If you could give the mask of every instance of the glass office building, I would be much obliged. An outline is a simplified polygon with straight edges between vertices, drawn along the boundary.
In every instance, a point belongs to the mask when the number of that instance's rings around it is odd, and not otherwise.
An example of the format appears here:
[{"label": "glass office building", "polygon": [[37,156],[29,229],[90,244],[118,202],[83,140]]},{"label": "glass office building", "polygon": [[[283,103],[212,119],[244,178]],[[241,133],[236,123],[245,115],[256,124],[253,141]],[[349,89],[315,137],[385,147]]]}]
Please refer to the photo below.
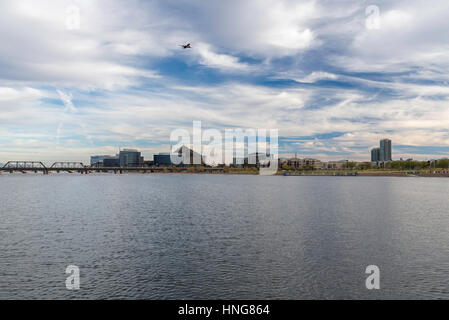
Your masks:
[{"label": "glass office building", "polygon": [[380,141],[380,161],[392,161],[392,144],[391,140],[387,139],[384,139]]},{"label": "glass office building", "polygon": [[143,157],[141,156],[141,152],[138,151],[134,149],[125,149],[121,151],[120,150],[119,155],[120,167],[138,167],[143,166]]},{"label": "glass office building", "polygon": [[371,162],[379,162],[380,160],[380,148],[373,148],[371,151]]}]

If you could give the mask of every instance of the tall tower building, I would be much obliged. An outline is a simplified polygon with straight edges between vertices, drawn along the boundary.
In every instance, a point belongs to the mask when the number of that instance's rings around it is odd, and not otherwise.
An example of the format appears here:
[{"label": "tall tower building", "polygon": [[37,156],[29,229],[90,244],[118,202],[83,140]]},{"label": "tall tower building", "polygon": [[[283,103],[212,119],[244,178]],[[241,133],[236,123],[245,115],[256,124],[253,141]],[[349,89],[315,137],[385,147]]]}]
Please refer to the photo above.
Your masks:
[{"label": "tall tower building", "polygon": [[380,161],[392,161],[392,144],[391,140],[387,139],[384,139],[380,141]]},{"label": "tall tower building", "polygon": [[380,161],[380,148],[373,148],[371,151],[371,162],[376,162],[376,163]]}]

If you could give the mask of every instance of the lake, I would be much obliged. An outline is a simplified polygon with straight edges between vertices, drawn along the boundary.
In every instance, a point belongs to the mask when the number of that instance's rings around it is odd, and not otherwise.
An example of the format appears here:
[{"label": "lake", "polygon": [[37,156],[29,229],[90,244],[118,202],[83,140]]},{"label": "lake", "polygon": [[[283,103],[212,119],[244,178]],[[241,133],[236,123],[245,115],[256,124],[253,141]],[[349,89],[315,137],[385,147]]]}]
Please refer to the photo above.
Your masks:
[{"label": "lake", "polygon": [[[449,179],[439,178],[360,177],[303,177],[180,174],[76,175],[16,175],[2,174],[0,178],[0,299],[355,299],[449,299]],[[80,291],[67,290],[65,285],[67,265],[77,265],[80,269]],[[366,269],[371,264],[380,268],[380,290],[369,290],[365,287]]]}]

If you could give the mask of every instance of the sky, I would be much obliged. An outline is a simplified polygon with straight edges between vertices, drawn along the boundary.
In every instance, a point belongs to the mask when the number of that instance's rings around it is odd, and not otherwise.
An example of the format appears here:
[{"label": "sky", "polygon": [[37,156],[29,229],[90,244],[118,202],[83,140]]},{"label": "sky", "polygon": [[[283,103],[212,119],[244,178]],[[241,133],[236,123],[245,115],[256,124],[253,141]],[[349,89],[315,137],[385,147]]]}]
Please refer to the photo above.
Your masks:
[{"label": "sky", "polygon": [[[370,148],[377,147],[381,138],[393,140],[393,158],[431,159],[449,156],[449,1],[389,0],[366,1],[362,0],[228,0],[224,1],[204,0],[125,1],[107,0],[2,0],[0,4],[0,162],[4,163],[10,160],[77,161],[88,163],[90,155],[117,153],[119,148],[138,148],[146,158],[151,158],[153,153],[170,151],[170,133],[178,128],[192,129],[192,121],[201,121],[203,129],[251,128],[279,129],[279,156],[315,157],[324,160],[370,160]],[[183,50],[179,44],[191,43],[192,49]]]}]

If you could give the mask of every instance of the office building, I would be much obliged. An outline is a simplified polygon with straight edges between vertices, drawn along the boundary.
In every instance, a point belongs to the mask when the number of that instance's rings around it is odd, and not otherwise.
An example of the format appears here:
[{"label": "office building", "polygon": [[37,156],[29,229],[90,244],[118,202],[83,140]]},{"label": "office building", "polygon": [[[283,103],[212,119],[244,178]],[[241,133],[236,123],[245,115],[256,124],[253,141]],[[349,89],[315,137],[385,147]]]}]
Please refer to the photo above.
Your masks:
[{"label": "office building", "polygon": [[174,155],[178,155],[180,164],[185,165],[200,165],[205,164],[205,157],[198,153],[185,146],[182,146],[174,152]]},{"label": "office building", "polygon": [[376,162],[376,163],[380,161],[380,148],[373,148],[371,151],[371,162]]},{"label": "office building", "polygon": [[310,158],[306,158],[302,159],[295,157],[296,158],[285,159],[281,161],[280,162],[281,165],[286,165],[295,169],[304,169],[308,168],[313,169],[319,169],[326,168],[326,163],[324,163],[317,159]]},{"label": "office building", "polygon": [[94,156],[91,156],[90,161],[90,165],[93,166],[98,166],[102,163],[104,158],[109,156],[103,155],[98,155]]},{"label": "office building", "polygon": [[341,160],[337,161],[333,161],[323,162],[322,164],[322,168],[325,169],[335,170],[338,169],[345,169],[347,166],[349,161],[347,160]]},{"label": "office building", "polygon": [[154,165],[161,166],[167,166],[172,165],[171,157],[170,153],[160,153],[154,155]]},{"label": "office building", "polygon": [[120,167],[120,160],[118,156],[109,156],[105,158],[104,158],[102,162],[103,162],[103,167]]},{"label": "office building", "polygon": [[91,156],[90,165],[93,167],[119,167],[120,165],[118,159],[119,159],[117,154],[117,156],[105,155],[98,155],[94,156]]},{"label": "office building", "polygon": [[380,141],[380,161],[384,161],[384,162],[388,161],[392,161],[392,145],[391,140],[387,139],[384,139]]},{"label": "office building", "polygon": [[382,162],[387,162],[392,161],[392,141],[389,139],[382,139],[384,140],[380,140],[380,147],[371,149],[371,162],[377,162],[375,163]]},{"label": "office building", "polygon": [[120,167],[138,167],[143,166],[144,160],[140,152],[134,149],[124,149],[119,152],[119,159]]}]

